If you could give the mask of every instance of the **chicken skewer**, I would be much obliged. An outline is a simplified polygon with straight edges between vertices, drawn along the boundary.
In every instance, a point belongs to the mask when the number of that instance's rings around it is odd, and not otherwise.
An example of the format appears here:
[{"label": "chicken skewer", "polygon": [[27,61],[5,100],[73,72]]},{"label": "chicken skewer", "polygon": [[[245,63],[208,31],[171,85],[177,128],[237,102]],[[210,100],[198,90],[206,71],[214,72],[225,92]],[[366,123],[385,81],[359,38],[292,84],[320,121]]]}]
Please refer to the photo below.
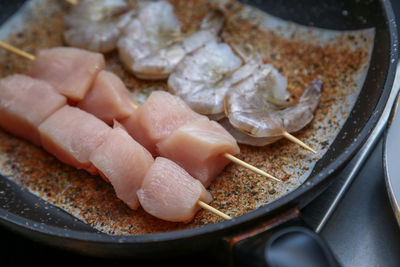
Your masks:
[{"label": "chicken skewer", "polygon": [[[60,160],[79,169],[83,168],[93,174],[100,172],[104,179],[112,184],[118,197],[131,208],[136,210],[139,206],[139,200],[136,192],[141,186],[142,181],[146,174],[154,163],[151,154],[129,136],[123,129],[118,126],[112,129],[96,117],[77,108],[66,105],[66,98],[58,93],[52,86],[45,82],[23,75],[16,74],[0,80],[0,104],[1,116],[0,125],[9,132],[44,148]],[[173,219],[177,221],[190,220],[197,210],[201,207],[215,213],[216,210],[203,201],[211,202],[211,196],[200,183],[178,166],[173,165],[175,170],[181,173],[183,177],[174,177],[170,178],[175,182],[182,178],[187,183],[179,183],[178,188],[187,188],[186,192],[191,203],[188,210],[178,211],[172,206],[173,212],[167,217],[158,217],[162,219]],[[122,153],[126,159],[133,159],[134,164],[123,164],[117,158]],[[165,158],[166,164],[162,164],[157,170],[161,170],[173,164]],[[152,196],[151,190],[156,190],[151,185],[147,187],[147,198]],[[172,199],[185,199],[185,194],[180,193]],[[228,215],[218,212],[216,214],[226,219],[231,219]],[[164,180],[165,185],[175,187],[173,183]],[[198,196],[189,193],[192,192],[198,192]],[[149,203],[144,200],[149,210]],[[150,214],[156,216],[160,214],[153,214],[150,209]],[[167,205],[163,202],[157,206]],[[175,219],[173,214],[180,215]],[[153,176],[147,179],[154,179],[154,171]],[[169,172],[170,177],[175,173]]]},{"label": "chicken skewer", "polygon": [[[228,153],[224,153],[223,156],[224,157],[231,161],[235,162],[237,164],[249,169],[250,170],[258,174],[263,176],[280,182],[281,180],[273,176],[262,170],[251,165]],[[36,58],[35,56],[25,52],[19,49],[1,41],[0,42],[0,47],[2,47],[10,51],[26,58],[30,60],[35,60]],[[132,106],[135,107],[135,105]]]},{"label": "chicken skewer", "polygon": [[217,123],[191,110],[183,100],[164,91],[154,91],[140,107],[130,116],[121,122],[134,139],[138,140],[142,144],[154,155],[160,155],[170,159],[177,163],[181,166],[193,176],[200,180],[204,186],[208,187],[213,179],[218,175],[229,162],[223,154],[228,153],[233,155],[238,154],[240,150],[235,139],[221,126]]},{"label": "chicken skewer", "polygon": [[[146,102],[139,107],[133,104],[123,83],[115,74],[102,70],[97,76],[92,87],[83,100],[77,103],[78,107],[96,116],[110,125],[114,119],[122,123],[133,138],[141,143],[154,155],[160,155],[168,158],[179,164],[193,176],[200,180],[207,187],[211,181],[229,161],[220,156],[224,154],[228,157],[239,152],[235,140],[222,128],[216,123],[194,112],[179,98],[163,91],[155,91],[147,98]],[[136,110],[132,113],[128,113],[132,108]],[[198,151],[194,154],[190,151]]]}]

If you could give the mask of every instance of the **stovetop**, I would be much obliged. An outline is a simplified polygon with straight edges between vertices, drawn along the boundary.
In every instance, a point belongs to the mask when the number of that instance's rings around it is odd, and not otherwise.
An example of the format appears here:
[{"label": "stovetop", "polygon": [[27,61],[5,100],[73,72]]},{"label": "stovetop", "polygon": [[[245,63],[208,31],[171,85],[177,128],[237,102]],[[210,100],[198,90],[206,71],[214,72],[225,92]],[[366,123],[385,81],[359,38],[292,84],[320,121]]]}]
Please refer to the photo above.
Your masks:
[{"label": "stovetop", "polygon": [[[374,138],[370,138],[363,148],[355,157],[339,174],[335,182],[325,192],[306,207],[302,212],[307,223],[324,238],[343,266],[400,266],[400,229],[394,217],[386,191],[382,163],[382,142],[381,129],[374,131]],[[77,254],[44,245],[16,234],[0,226],[0,266],[70,266],[76,264],[88,266],[115,266],[128,264],[138,266],[163,266],[167,265],[176,266],[217,266],[214,257],[206,254],[172,257],[167,260],[161,261],[116,260],[95,258]],[[393,7],[399,26],[400,8],[400,0],[392,0]]]}]

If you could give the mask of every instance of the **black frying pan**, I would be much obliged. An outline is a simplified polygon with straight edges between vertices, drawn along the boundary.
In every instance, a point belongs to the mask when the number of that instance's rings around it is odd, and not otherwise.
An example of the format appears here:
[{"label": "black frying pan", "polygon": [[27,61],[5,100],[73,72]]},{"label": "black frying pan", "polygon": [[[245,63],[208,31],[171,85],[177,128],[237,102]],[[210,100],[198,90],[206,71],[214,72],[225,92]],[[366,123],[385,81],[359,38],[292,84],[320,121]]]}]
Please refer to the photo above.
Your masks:
[{"label": "black frying pan", "polygon": [[[317,163],[307,182],[294,191],[272,203],[235,219],[194,229],[165,233],[119,237],[98,233],[89,226],[76,221],[73,217],[45,203],[2,177],[0,181],[0,205],[0,222],[10,228],[32,238],[52,245],[75,250],[80,252],[98,256],[127,257],[145,258],[192,252],[207,248],[216,247],[226,262],[248,263],[250,259],[263,264],[266,256],[271,260],[279,260],[274,253],[280,253],[282,247],[286,249],[292,244],[283,242],[295,238],[306,250],[300,253],[316,252],[317,257],[329,252],[307,230],[294,228],[276,233],[280,228],[301,223],[298,211],[322,192],[335,178],[335,174],[356,152],[367,138],[378,120],[389,95],[393,81],[397,59],[397,35],[393,12],[389,1],[381,0],[359,1],[355,0],[327,1],[308,0],[304,1],[289,0],[285,1],[246,1],[246,2],[281,18],[312,26],[342,30],[375,27],[376,31],[374,49],[367,78],[353,111],[338,136],[347,135],[346,139],[337,138],[323,158]],[[14,12],[24,1],[1,1],[0,6],[0,17],[3,21]],[[343,10],[347,10],[347,15],[343,16]],[[271,247],[265,254],[265,247]],[[39,208],[35,206],[36,202],[40,204]]]}]

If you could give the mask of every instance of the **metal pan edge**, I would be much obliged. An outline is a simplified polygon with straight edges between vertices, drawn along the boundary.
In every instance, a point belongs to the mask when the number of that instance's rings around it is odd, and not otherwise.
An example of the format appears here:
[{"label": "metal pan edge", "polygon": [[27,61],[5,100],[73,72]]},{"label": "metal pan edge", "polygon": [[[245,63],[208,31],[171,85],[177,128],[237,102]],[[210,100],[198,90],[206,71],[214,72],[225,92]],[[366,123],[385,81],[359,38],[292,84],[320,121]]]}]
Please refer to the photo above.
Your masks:
[{"label": "metal pan edge", "polygon": [[[400,100],[400,93],[398,93],[393,107],[391,113],[386,130],[384,135],[383,154],[383,165],[385,181],[386,186],[390,202],[395,215],[397,221],[400,227],[400,163],[398,159],[398,154],[400,150],[400,113],[398,108]],[[397,71],[393,88],[395,90],[399,90],[400,86],[400,64],[398,64]]]}]

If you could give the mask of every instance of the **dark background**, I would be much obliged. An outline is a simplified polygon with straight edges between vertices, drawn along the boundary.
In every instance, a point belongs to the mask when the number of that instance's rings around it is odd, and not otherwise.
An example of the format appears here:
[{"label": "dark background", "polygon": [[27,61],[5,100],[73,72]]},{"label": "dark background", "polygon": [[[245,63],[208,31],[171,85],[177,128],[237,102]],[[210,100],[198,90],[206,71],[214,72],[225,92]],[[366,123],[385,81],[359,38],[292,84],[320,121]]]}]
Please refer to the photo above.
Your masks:
[{"label": "dark background", "polygon": [[[324,238],[332,249],[341,263],[346,266],[400,266],[400,231],[390,206],[385,186],[382,165],[382,142],[379,143],[356,178],[353,184],[328,223],[321,233]],[[216,266],[220,265],[214,258],[206,254],[191,255],[183,257],[173,257],[163,261],[150,261],[99,259],[49,247],[25,238],[0,226],[0,266],[69,266],[73,265],[92,266],[117,266],[121,265],[136,266],[163,266],[167,265],[176,266]],[[400,21],[400,0],[391,0],[397,18],[398,26]],[[0,0],[0,11],[11,8],[4,1]],[[0,15],[0,21],[5,20]]]}]

